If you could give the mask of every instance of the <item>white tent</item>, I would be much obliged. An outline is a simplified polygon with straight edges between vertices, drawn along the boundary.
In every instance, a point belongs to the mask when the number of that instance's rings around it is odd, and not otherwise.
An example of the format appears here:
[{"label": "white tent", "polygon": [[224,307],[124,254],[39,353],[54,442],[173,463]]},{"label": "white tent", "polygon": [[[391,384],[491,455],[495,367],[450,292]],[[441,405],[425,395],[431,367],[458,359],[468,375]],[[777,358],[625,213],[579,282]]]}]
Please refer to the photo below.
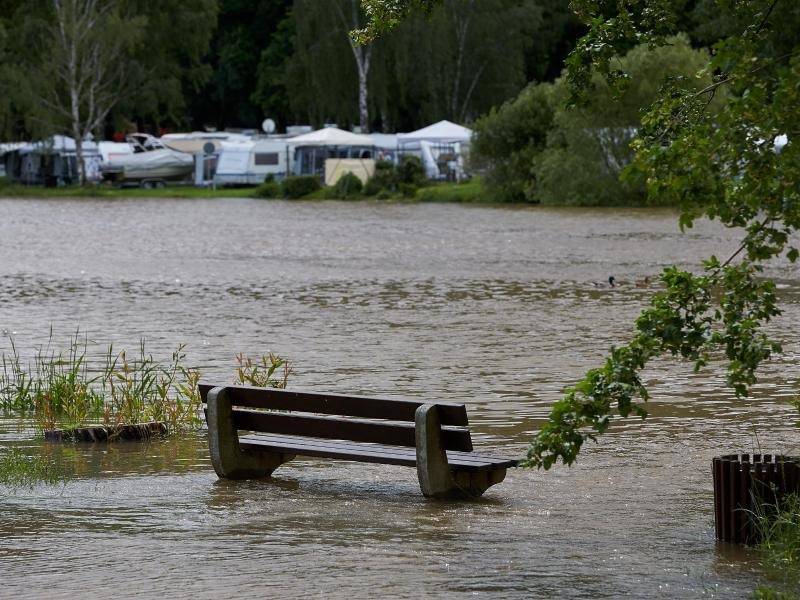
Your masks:
[{"label": "white tent", "polygon": [[441,121],[410,133],[398,135],[398,139],[401,145],[408,143],[413,143],[423,141],[427,141],[435,143],[469,143],[473,133],[471,129],[459,125],[446,120]]},{"label": "white tent", "polygon": [[353,146],[370,147],[374,146],[374,141],[369,136],[365,135],[356,134],[333,127],[329,127],[294,137],[288,139],[288,143],[294,146]]}]

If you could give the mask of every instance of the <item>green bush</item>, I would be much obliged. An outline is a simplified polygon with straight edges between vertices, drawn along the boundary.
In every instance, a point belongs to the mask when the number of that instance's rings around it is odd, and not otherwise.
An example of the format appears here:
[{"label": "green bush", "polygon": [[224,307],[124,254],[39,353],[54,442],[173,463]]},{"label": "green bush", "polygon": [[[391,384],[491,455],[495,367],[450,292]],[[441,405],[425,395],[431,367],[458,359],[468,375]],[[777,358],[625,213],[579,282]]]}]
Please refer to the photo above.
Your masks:
[{"label": "green bush", "polygon": [[553,84],[539,84],[527,88],[515,99],[493,109],[474,124],[475,134],[470,149],[470,166],[474,170],[482,173],[488,196],[493,200],[508,202],[536,202],[535,187],[534,158],[546,147],[548,133],[553,127],[554,111]]},{"label": "green bush", "polygon": [[364,194],[368,196],[375,196],[384,191],[390,193],[396,192],[398,185],[398,174],[393,163],[389,161],[377,161],[375,167],[375,173],[366,183],[363,190]]},{"label": "green bush", "polygon": [[357,176],[350,172],[347,172],[340,177],[331,190],[333,199],[350,199],[360,197],[364,186],[361,180]]},{"label": "green bush", "polygon": [[413,155],[407,155],[402,157],[397,168],[397,176],[399,183],[412,185],[418,187],[425,181],[425,174],[421,159]]},{"label": "green bush", "polygon": [[318,177],[313,175],[306,175],[302,176],[289,176],[284,179],[281,184],[281,195],[287,198],[294,199],[301,198],[318,190],[322,187]]},{"label": "green bush", "polygon": [[471,168],[482,174],[489,200],[584,205],[632,205],[645,203],[644,182],[636,173],[625,171],[633,156],[630,144],[640,126],[641,110],[654,101],[665,78],[670,77],[690,89],[701,89],[710,83],[710,76],[695,77],[707,60],[707,50],[693,50],[685,36],[676,36],[668,46],[652,49],[644,45],[634,48],[619,60],[619,68],[630,75],[630,83],[617,98],[600,74],[595,76],[593,90],[585,105],[575,108],[567,108],[569,92],[563,78],[552,84],[540,84],[528,87],[515,99],[491,111],[476,122],[470,157]]},{"label": "green bush", "polygon": [[274,181],[266,181],[255,189],[252,195],[257,198],[274,199],[283,197],[281,186],[279,183],[273,180]]},{"label": "green bush", "polygon": [[619,96],[610,89],[601,75],[595,75],[594,89],[586,105],[573,109],[564,108],[568,95],[565,85],[560,84],[556,92],[558,108],[555,113],[553,127],[548,136],[547,147],[532,161],[536,177],[536,198],[544,204],[603,205],[642,205],[645,201],[645,188],[643,178],[627,168],[633,157],[631,143],[641,125],[641,111],[657,98],[661,84],[668,77],[688,90],[702,89],[712,81],[709,74],[699,78],[695,76],[708,61],[708,51],[692,49],[686,36],[675,36],[667,46],[651,49],[643,45],[634,48],[619,60],[619,68],[630,75],[630,83]]}]

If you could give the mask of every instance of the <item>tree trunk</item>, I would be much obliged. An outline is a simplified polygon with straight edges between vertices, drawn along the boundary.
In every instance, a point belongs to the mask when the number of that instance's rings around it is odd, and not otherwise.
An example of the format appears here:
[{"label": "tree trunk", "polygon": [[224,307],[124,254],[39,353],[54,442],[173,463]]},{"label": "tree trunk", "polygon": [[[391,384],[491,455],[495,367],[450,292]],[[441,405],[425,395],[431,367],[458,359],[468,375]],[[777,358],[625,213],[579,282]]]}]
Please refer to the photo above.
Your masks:
[{"label": "tree trunk", "polygon": [[368,76],[370,64],[370,48],[359,48],[356,57],[358,69],[358,78],[359,98],[358,102],[359,110],[359,122],[362,133],[369,133],[369,127],[368,87]]},{"label": "tree trunk", "polygon": [[368,44],[358,46],[349,35],[350,30],[360,28],[360,4],[358,0],[351,0],[351,18],[349,22],[338,0],[330,0],[335,9],[343,26],[356,62],[358,77],[358,100],[359,122],[362,133],[369,133],[368,80],[372,47]]},{"label": "tree trunk", "polygon": [[474,0],[471,0],[466,6],[462,5],[454,5],[453,10],[453,17],[456,31],[455,32],[457,44],[457,54],[450,110],[452,120],[458,120],[461,89],[461,80],[463,67],[467,46],[468,33],[471,21],[471,14],[474,7]]},{"label": "tree trunk", "polygon": [[82,186],[86,184],[87,179],[86,172],[86,166],[83,149],[83,140],[78,132],[75,138],[76,156],[79,180],[79,184]]}]

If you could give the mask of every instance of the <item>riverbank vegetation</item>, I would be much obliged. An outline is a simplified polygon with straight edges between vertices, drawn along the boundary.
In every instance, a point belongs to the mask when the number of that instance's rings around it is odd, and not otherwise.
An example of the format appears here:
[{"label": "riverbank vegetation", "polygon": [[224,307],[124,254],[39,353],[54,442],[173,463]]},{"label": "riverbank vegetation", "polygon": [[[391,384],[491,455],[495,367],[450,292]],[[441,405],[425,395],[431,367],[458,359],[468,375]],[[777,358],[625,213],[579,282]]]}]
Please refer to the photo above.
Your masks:
[{"label": "riverbank vegetation", "polygon": [[[147,351],[143,339],[135,352],[115,350],[111,345],[101,354],[90,354],[88,338],[75,333],[65,350],[54,350],[51,339],[47,344],[36,349],[29,360],[23,359],[12,339],[10,352],[2,354],[2,371],[0,375],[0,412],[32,418],[38,430],[68,429],[93,425],[116,426],[157,421],[165,424],[169,433],[195,429],[201,425],[201,399],[198,387],[201,371],[187,365],[183,346],[179,346],[167,361],[159,362]],[[269,354],[255,360],[240,354],[236,356],[235,383],[266,387],[286,387],[291,371],[289,363],[277,355]]]},{"label": "riverbank vegetation", "polygon": [[251,187],[235,188],[226,188],[196,187],[189,185],[168,185],[162,188],[154,189],[144,189],[137,187],[116,187],[106,184],[95,185],[91,184],[82,186],[77,185],[53,187],[33,186],[10,184],[0,178],[0,198],[155,198],[174,198],[178,199],[203,198],[245,198],[252,197],[255,188]]},{"label": "riverbank vegetation", "polygon": [[471,151],[472,168],[483,173],[487,197],[506,202],[529,202],[556,205],[607,205],[626,206],[659,203],[664,199],[647,198],[644,177],[632,166],[633,152],[631,144],[642,124],[642,109],[656,100],[662,80],[672,79],[681,92],[695,92],[711,84],[711,74],[697,75],[709,59],[707,50],[692,48],[687,36],[681,35],[667,39],[664,46],[653,49],[645,45],[636,46],[618,59],[616,66],[628,74],[629,82],[622,91],[613,90],[598,72],[591,79],[593,91],[579,107],[568,107],[568,82],[564,76],[552,83],[541,83],[530,86],[515,99],[491,111],[475,123],[475,138]]}]

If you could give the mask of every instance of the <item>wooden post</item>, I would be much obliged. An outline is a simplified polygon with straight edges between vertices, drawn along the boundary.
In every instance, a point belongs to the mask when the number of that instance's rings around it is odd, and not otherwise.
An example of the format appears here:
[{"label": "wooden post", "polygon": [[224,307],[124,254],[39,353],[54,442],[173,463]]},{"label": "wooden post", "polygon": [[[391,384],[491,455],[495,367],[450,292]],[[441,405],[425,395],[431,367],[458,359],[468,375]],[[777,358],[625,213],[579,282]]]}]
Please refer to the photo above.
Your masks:
[{"label": "wooden post", "polygon": [[289,454],[251,453],[240,450],[237,428],[233,421],[231,401],[224,387],[215,387],[207,394],[207,421],[209,433],[209,448],[213,466],[219,478],[238,479],[269,477],[276,468],[295,457]]}]

